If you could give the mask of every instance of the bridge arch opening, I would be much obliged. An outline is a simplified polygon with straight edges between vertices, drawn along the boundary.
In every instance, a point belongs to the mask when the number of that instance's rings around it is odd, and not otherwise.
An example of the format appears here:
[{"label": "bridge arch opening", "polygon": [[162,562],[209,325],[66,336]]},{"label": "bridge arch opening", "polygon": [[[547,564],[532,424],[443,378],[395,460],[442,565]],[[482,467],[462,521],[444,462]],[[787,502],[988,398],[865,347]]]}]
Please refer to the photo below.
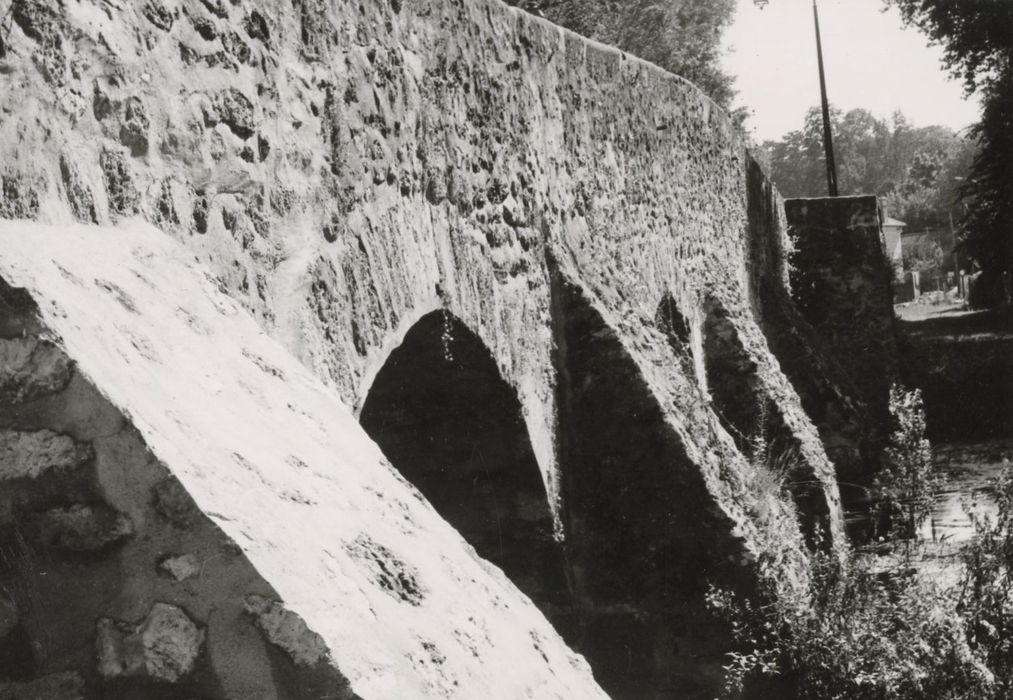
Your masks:
[{"label": "bridge arch opening", "polygon": [[529,438],[516,392],[502,377],[495,360],[480,338],[448,311],[434,311],[417,321],[377,374],[361,410],[360,423],[400,473],[420,490],[436,510],[486,559],[501,567],[511,580],[548,614],[567,604],[568,596],[560,544],[554,540],[554,524],[544,484]]},{"label": "bridge arch opening", "polygon": [[741,574],[732,563],[741,559],[737,541],[685,446],[632,356],[580,286],[557,274],[553,286],[557,346],[559,431],[562,500],[569,561],[573,566],[579,623],[566,641],[587,657],[596,679],[612,698],[711,698],[720,694],[726,652],[731,649],[727,628],[710,615],[704,598],[708,583],[734,582]]},{"label": "bridge arch opening", "polygon": [[821,538],[823,526],[829,516],[829,507],[812,468],[802,456],[800,442],[788,425],[781,409],[762,386],[757,365],[742,343],[738,330],[723,305],[711,297],[704,304],[703,350],[706,381],[714,411],[722,425],[731,436],[739,449],[758,469],[762,469],[792,497],[801,529],[810,547],[829,545],[829,539]]}]

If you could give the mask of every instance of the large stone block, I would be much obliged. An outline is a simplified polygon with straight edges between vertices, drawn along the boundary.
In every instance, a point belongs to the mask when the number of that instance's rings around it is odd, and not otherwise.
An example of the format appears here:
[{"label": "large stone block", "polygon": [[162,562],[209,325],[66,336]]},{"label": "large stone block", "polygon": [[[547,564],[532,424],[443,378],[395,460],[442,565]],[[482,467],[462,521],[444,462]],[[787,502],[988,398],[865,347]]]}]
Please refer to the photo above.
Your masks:
[{"label": "large stone block", "polygon": [[145,618],[136,624],[105,618],[98,620],[96,627],[96,650],[99,673],[105,678],[136,677],[171,683],[178,682],[193,670],[205,639],[205,633],[181,608],[163,603],[155,603]]},{"label": "large stone block", "polygon": [[91,458],[92,451],[89,445],[76,442],[73,438],[48,430],[26,431],[0,429],[0,480],[15,479],[34,479],[50,471],[67,470],[79,467]]},{"label": "large stone block", "polygon": [[73,367],[66,355],[50,342],[42,341],[33,337],[17,337],[15,338],[0,338],[0,402],[18,403],[30,399],[60,391],[66,386],[70,379]]}]

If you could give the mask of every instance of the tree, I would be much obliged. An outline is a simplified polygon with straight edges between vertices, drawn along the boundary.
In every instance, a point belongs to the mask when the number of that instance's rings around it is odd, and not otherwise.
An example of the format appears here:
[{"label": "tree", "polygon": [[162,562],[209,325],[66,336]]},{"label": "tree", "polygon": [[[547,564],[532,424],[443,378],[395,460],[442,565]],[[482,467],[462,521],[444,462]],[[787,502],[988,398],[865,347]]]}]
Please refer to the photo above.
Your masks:
[{"label": "tree", "polygon": [[733,97],[732,78],[720,69],[720,43],[723,31],[731,24],[736,0],[507,0],[512,3],[583,35],[635,55],[694,83],[726,110],[730,110]]},{"label": "tree", "polygon": [[964,82],[965,90],[969,93],[1001,83],[1009,77],[1010,59],[1013,54],[1013,5],[1005,0],[885,0],[886,5],[897,7],[906,23],[916,26],[944,48],[944,63],[953,75]]},{"label": "tree", "polygon": [[[889,121],[880,119],[863,109],[855,109],[843,114],[838,109],[831,108],[840,194],[874,194],[884,199],[890,214],[905,221],[909,231],[948,227],[950,210],[960,185],[967,177],[974,143],[941,126],[914,128],[899,111]],[[782,140],[766,142],[762,147],[769,161],[771,177],[783,195],[790,197],[825,196],[824,155],[822,141],[822,116],[817,106],[807,112],[802,129],[788,133]]]},{"label": "tree", "polygon": [[983,270],[982,288],[996,291],[981,300],[990,306],[1005,299],[1001,276],[1013,271],[1013,143],[1013,4],[1007,0],[885,0],[888,4],[898,8],[906,22],[919,28],[944,49],[944,61],[948,70],[963,82],[966,93],[979,92],[982,97],[982,116],[972,130],[978,149],[967,178],[959,192],[966,213],[961,219],[961,245]]}]

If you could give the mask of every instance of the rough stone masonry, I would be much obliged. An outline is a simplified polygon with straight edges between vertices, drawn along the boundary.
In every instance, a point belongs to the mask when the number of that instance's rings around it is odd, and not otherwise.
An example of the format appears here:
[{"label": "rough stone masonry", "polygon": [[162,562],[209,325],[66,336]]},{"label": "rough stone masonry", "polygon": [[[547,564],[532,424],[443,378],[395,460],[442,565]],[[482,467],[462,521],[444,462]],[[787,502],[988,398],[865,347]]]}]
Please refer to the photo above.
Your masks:
[{"label": "rough stone masonry", "polygon": [[[787,242],[782,205],[724,114],[686,81],[491,0],[233,1],[159,0],[131,3],[14,0],[0,68],[0,217],[40,220],[48,231],[143,218],[182,245],[220,288],[353,410],[393,465],[480,554],[503,570],[590,665],[596,679],[612,697],[711,697],[719,683],[728,633],[707,616],[702,596],[709,582],[747,585],[757,556],[765,552],[784,569],[784,586],[804,585],[803,546],[841,535],[839,500],[831,462],[802,403],[847,406],[847,388],[808,371],[825,360],[818,337],[791,304],[784,264]],[[153,607],[116,605],[97,638],[126,675],[146,673],[164,685],[220,675],[216,665],[156,664],[114,656],[171,625],[193,650],[209,645],[217,625],[203,613]],[[306,629],[321,636],[349,690],[363,697],[389,697],[384,664],[341,664],[348,647],[391,651],[408,631],[396,622],[352,626],[329,605],[333,592],[318,586],[314,603],[300,613]],[[508,676],[516,665],[507,651],[472,657],[463,638],[451,654],[443,643],[419,653],[408,696],[474,697],[487,686],[426,676],[450,663]],[[119,552],[136,526],[95,496],[88,512],[60,502],[54,543],[98,537],[102,551]],[[266,544],[225,527],[201,506],[200,487],[167,445],[158,463],[215,523],[287,607],[285,582],[312,580],[296,566],[265,569],[252,553]],[[61,380],[60,364],[86,361],[53,338],[64,359],[37,357],[29,339],[9,347],[14,395],[24,399]],[[410,599],[416,587],[383,562],[396,550],[369,534],[342,550],[372,564]],[[784,491],[774,488],[750,450],[759,434],[793,458]],[[82,273],[71,258],[59,264],[91,294],[133,305],[102,269]],[[155,417],[135,413],[128,391],[112,404],[142,436]],[[57,324],[42,284],[31,292],[48,328],[78,324],[71,311]],[[141,357],[161,357],[166,349],[121,320]],[[193,570],[195,563],[176,552],[157,565],[170,579]],[[302,467],[281,459],[269,488],[282,492]],[[91,254],[115,263],[116,236],[106,232]],[[860,415],[823,431],[848,445]],[[184,425],[205,400],[195,393],[173,415]],[[218,364],[203,389],[233,381],[232,367]],[[246,607],[277,620],[267,591]],[[110,346],[94,354],[95,363],[126,363]],[[210,697],[243,697],[221,684],[200,688]],[[320,419],[309,413],[293,435],[311,435]],[[90,369],[89,381],[102,393],[106,375]],[[149,320],[137,307],[130,318],[140,327]],[[159,287],[167,301],[186,290]],[[323,503],[301,505],[324,518]],[[340,516],[353,522],[362,515],[354,507]],[[88,634],[76,631],[79,659]],[[288,697],[273,684],[263,697]],[[348,575],[335,569],[336,589]],[[302,534],[284,545],[298,550]]]},{"label": "rough stone masonry", "polygon": [[152,228],[53,227],[7,222],[1,223],[0,322],[0,581],[0,697],[19,699],[299,698],[484,697],[605,698],[582,658],[568,649],[541,613],[500,571],[483,560],[388,463],[338,398],[254,323],[175,242]]}]

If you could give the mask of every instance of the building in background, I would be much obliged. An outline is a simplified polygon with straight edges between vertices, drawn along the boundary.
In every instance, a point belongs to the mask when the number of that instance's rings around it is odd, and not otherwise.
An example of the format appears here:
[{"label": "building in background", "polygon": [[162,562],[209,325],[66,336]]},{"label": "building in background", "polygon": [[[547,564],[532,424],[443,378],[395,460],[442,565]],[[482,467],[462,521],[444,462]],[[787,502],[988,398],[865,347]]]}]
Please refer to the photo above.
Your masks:
[{"label": "building in background", "polygon": [[882,227],[886,248],[887,257],[891,262],[898,276],[897,279],[900,280],[903,273],[902,237],[903,231],[906,226],[905,222],[884,215]]}]

